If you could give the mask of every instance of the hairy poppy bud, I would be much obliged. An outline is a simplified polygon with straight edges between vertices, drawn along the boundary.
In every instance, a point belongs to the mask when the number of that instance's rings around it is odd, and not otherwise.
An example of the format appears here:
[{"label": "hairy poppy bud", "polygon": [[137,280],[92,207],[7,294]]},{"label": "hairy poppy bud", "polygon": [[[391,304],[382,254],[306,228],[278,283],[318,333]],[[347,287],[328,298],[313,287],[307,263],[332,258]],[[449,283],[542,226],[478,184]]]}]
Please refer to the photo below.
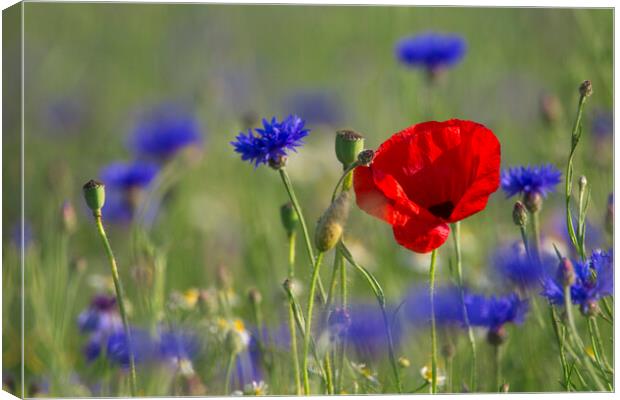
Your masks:
[{"label": "hairy poppy bud", "polygon": [[343,231],[343,226],[348,215],[349,207],[349,192],[342,192],[319,219],[315,233],[315,245],[319,251],[324,252],[334,247],[339,241]]},{"label": "hairy poppy bud", "polygon": [[366,149],[368,150],[364,150],[358,154],[358,162],[362,165],[366,166],[370,164],[374,158],[375,152],[370,149]]},{"label": "hairy poppy bud", "polygon": [[506,339],[507,335],[507,334],[504,327],[500,326],[499,328],[491,329],[488,331],[487,336],[487,342],[492,345],[497,346],[498,346],[504,343]]},{"label": "hairy poppy bud", "polygon": [[409,359],[403,356],[401,356],[400,358],[399,356],[398,363],[399,367],[403,368],[404,369],[409,368],[411,364]]},{"label": "hairy poppy bud", "polygon": [[342,164],[346,168],[357,160],[358,154],[364,149],[364,137],[353,130],[345,129],[336,132],[335,149],[337,158]]},{"label": "hairy poppy bud", "polygon": [[85,200],[88,206],[92,211],[96,212],[101,210],[104,205],[105,201],[105,187],[103,183],[95,180],[89,180],[83,187],[83,191]]},{"label": "hairy poppy bud", "polygon": [[592,95],[593,91],[592,84],[590,80],[587,80],[583,81],[579,88],[580,95],[583,97],[589,97]]},{"label": "hairy poppy bud", "polygon": [[298,215],[293,206],[290,202],[281,206],[280,211],[281,218],[282,224],[286,231],[289,236],[294,232],[298,225],[299,221]]},{"label": "hairy poppy bud", "polygon": [[532,213],[537,213],[542,209],[543,199],[540,193],[534,192],[529,192],[524,197],[524,203],[528,211]]},{"label": "hairy poppy bud", "polygon": [[574,284],[576,280],[576,277],[574,267],[570,259],[564,257],[560,262],[560,269],[561,279],[563,286],[570,286]]},{"label": "hairy poppy bud", "polygon": [[521,201],[517,201],[514,206],[513,210],[513,214],[512,214],[515,225],[522,227],[526,225],[527,224],[528,214],[527,216],[527,211],[524,205]]},{"label": "hairy poppy bud", "polygon": [[75,210],[71,202],[65,201],[61,208],[61,220],[63,231],[68,234],[74,233],[77,227],[77,219],[76,215]]}]

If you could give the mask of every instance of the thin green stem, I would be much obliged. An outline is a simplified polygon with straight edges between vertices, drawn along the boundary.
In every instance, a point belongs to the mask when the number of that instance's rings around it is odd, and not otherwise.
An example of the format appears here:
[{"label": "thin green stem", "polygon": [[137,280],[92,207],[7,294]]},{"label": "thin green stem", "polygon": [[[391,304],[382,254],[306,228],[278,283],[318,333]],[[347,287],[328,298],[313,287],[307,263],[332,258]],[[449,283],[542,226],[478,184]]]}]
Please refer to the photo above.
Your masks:
[{"label": "thin green stem", "polygon": [[323,252],[320,252],[317,257],[313,272],[308,296],[307,313],[305,322],[302,367],[304,390],[305,395],[310,395],[310,387],[308,369],[308,355],[310,346],[311,330],[311,326],[312,322],[314,301],[317,283],[319,279],[319,271],[324,254]]},{"label": "thin green stem", "polygon": [[564,386],[566,390],[570,391],[570,381],[568,367],[565,354],[563,335],[560,332],[560,325],[558,324],[558,320],[557,313],[554,306],[550,304],[549,308],[550,312],[550,316],[552,321],[552,326],[554,330],[555,336],[558,343],[560,354],[560,361],[561,363],[564,381]]},{"label": "thin green stem", "polygon": [[324,367],[326,374],[326,386],[327,394],[334,394],[333,372],[332,372],[330,356],[330,352],[325,353],[324,363]]},{"label": "thin green stem", "polygon": [[520,225],[520,232],[528,260],[532,260],[532,255],[531,257],[530,249],[527,236],[526,225],[524,224],[525,225]]},{"label": "thin green stem", "polygon": [[[304,238],[305,245],[311,266],[315,266],[315,258],[312,243],[308,231],[307,225],[300,205],[295,194],[293,187],[287,172],[284,167],[278,170],[293,207],[298,215]],[[326,294],[321,281],[319,277],[317,277],[321,300],[324,304],[326,300]]]},{"label": "thin green stem", "polygon": [[437,336],[436,332],[435,309],[434,301],[436,262],[437,251],[435,248],[431,254],[431,259],[429,271],[430,301],[431,325],[431,374],[432,372],[431,381],[431,393],[436,395],[437,391]]},{"label": "thin green stem", "polygon": [[225,394],[230,394],[230,385],[234,364],[236,357],[236,353],[232,352],[229,357],[228,360],[226,369],[225,380]]},{"label": "thin green stem", "polygon": [[477,382],[477,356],[476,345],[472,327],[471,327],[468,316],[467,308],[465,304],[465,294],[462,267],[462,258],[460,236],[460,222],[456,222],[452,226],[453,237],[456,259],[457,280],[460,294],[460,298],[464,322],[467,329],[469,343],[472,355],[471,366],[470,384],[472,392],[476,392]]},{"label": "thin green stem", "polygon": [[501,352],[500,345],[493,345],[494,351],[494,366],[495,386],[494,391],[498,391],[497,392],[501,391],[500,388],[502,384],[501,381],[502,377],[501,376]]},{"label": "thin green stem", "polygon": [[541,259],[541,241],[540,224],[539,211],[531,213],[532,217],[532,227],[534,239],[532,243],[532,248],[533,256],[538,263]]},{"label": "thin green stem", "polygon": [[137,389],[136,376],[135,361],[131,336],[126,310],[123,290],[119,276],[116,261],[102,222],[102,218],[101,211],[99,210],[94,212],[95,220],[98,232],[102,241],[110,263],[111,271],[120,312],[129,352],[130,370],[130,382],[131,394],[133,397],[137,396]]},{"label": "thin green stem", "polygon": [[[350,173],[358,166],[360,165],[357,161],[345,168],[343,174],[341,175],[334,188],[331,199],[332,204],[335,200],[339,188],[343,182],[344,181],[350,177]],[[343,185],[343,190],[347,190],[351,187],[345,187],[349,184],[348,183],[345,185]]]},{"label": "thin green stem", "polygon": [[[297,337],[295,325],[295,304],[291,299],[289,302],[289,330],[291,341],[290,340],[292,358],[294,370],[295,383],[296,391],[296,395],[301,395],[302,391],[300,371],[297,341]],[[296,233],[292,232],[289,236],[289,258],[288,277],[291,281],[294,277],[295,253]]]}]

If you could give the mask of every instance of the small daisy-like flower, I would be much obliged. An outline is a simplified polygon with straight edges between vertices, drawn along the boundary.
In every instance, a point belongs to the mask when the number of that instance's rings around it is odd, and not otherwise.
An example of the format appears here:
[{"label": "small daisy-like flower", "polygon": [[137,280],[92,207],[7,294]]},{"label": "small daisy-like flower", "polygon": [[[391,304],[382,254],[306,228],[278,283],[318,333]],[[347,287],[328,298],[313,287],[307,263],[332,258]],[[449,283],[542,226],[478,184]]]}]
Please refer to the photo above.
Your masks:
[{"label": "small daisy-like flower", "polygon": [[[420,374],[425,381],[429,383],[433,382],[432,381],[432,369],[429,365],[424,365],[420,370]],[[442,370],[438,368],[437,371],[437,384],[440,386],[444,385],[446,381],[446,377]]]},{"label": "small daisy-like flower", "polygon": [[[613,294],[613,251],[609,251],[595,250],[589,259],[584,262],[573,262],[575,275],[575,281],[570,288],[572,303],[578,305],[582,313],[587,314],[597,311],[598,301],[602,298]],[[541,295],[547,298],[552,304],[559,305],[564,305],[564,296],[561,271],[560,270],[555,278],[550,277],[544,280]]]},{"label": "small daisy-like flower", "polygon": [[454,65],[461,61],[467,51],[467,46],[464,38],[455,34],[445,34],[433,32],[427,32],[416,35],[406,37],[400,40],[396,46],[396,55],[399,61],[408,66],[415,67],[422,67],[429,71],[433,71]]},{"label": "small daisy-like flower", "polygon": [[530,195],[540,195],[543,199],[551,192],[555,191],[555,186],[560,183],[562,174],[557,168],[550,164],[537,166],[523,166],[511,168],[502,172],[501,177],[501,187],[509,198],[517,194]]},{"label": "small daisy-like flower", "polygon": [[370,369],[365,363],[351,363],[351,365],[354,371],[358,374],[364,379],[371,383],[376,384],[380,383],[379,382],[377,378],[377,374]]},{"label": "small daisy-like flower", "polygon": [[199,124],[194,115],[179,105],[164,104],[156,107],[145,113],[136,125],[129,142],[129,146],[137,156],[162,161],[169,159],[181,150],[190,147],[199,147],[202,143]]},{"label": "small daisy-like flower", "polygon": [[497,296],[486,297],[482,295],[472,294],[468,294],[465,299],[470,325],[488,328],[488,339],[491,343],[496,345],[501,343],[505,337],[504,324],[511,323],[519,324],[523,322],[528,311],[529,305],[527,300],[521,300],[517,294],[513,293],[506,296],[496,297]]},{"label": "small daisy-like flower", "polygon": [[250,129],[247,134],[241,133],[237,136],[235,141],[230,142],[236,152],[241,155],[242,160],[252,162],[256,167],[261,164],[268,164],[272,163],[279,164],[283,158],[287,156],[287,151],[291,150],[294,151],[304,143],[302,139],[308,135],[310,131],[304,128],[305,124],[304,120],[294,115],[290,115],[279,123],[274,116],[270,122],[263,118],[263,128]]},{"label": "small daisy-like flower", "polygon": [[268,394],[268,385],[262,380],[258,382],[257,381],[253,381],[245,386],[243,394],[253,396],[263,396]]}]

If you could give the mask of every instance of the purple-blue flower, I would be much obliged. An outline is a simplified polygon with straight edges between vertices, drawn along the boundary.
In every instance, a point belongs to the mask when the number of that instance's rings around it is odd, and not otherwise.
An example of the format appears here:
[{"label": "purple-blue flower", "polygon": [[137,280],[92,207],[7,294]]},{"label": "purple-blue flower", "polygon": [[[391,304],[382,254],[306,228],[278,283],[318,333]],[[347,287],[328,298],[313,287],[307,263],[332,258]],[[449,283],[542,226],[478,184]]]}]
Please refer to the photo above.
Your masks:
[{"label": "purple-blue flower", "polygon": [[509,245],[501,247],[493,254],[492,261],[495,271],[501,279],[511,286],[522,290],[540,287],[543,278],[549,275],[557,263],[557,259],[553,256],[546,253],[542,254],[542,260],[539,262],[528,257],[523,245],[519,241]]},{"label": "purple-blue flower", "polygon": [[122,330],[114,333],[108,337],[106,347],[106,357],[112,362],[119,365],[124,368],[129,368],[130,360],[129,344],[133,352],[135,362],[137,363],[146,361],[156,354],[156,350],[154,341],[147,331],[135,328],[130,328],[131,342],[127,339],[126,333]]},{"label": "purple-blue flower", "polygon": [[[464,323],[462,302],[461,301],[460,291],[457,286],[450,285],[435,288],[434,302],[435,320],[437,325],[456,325],[460,326]],[[414,287],[407,296],[403,307],[405,316],[415,326],[425,326],[430,325],[431,320],[430,307],[430,291],[427,285]]]},{"label": "purple-blue flower", "polygon": [[[376,360],[387,354],[387,339],[382,312],[377,304],[356,303],[349,306],[348,310],[350,321],[346,334],[347,343],[351,346],[360,359],[368,361],[372,360]],[[392,326],[392,333],[395,345],[398,346],[402,335],[401,325],[397,317]],[[394,308],[388,308],[387,313],[391,324]]]},{"label": "purple-blue flower", "polygon": [[465,55],[467,48],[466,42],[464,38],[455,34],[447,34],[432,32],[426,32],[420,34],[406,37],[397,42],[396,49],[396,55],[399,61],[408,66],[415,67],[422,67],[430,71],[436,70],[440,68],[452,66],[458,63]]},{"label": "purple-blue flower", "polygon": [[83,348],[83,353],[87,361],[92,361],[99,356],[109,336],[122,331],[123,327],[121,318],[116,305],[116,298],[113,296],[103,294],[94,296],[88,308],[79,314],[77,322],[81,333],[89,333],[87,343]]},{"label": "purple-blue flower", "polygon": [[614,128],[613,123],[613,112],[601,109],[597,109],[593,112],[592,119],[591,128],[594,135],[599,138],[612,137]]},{"label": "purple-blue flower", "polygon": [[343,112],[340,100],[336,95],[326,91],[314,90],[308,90],[294,93],[286,97],[283,102],[284,109],[289,112],[298,115],[303,115],[306,121],[314,125],[316,124],[335,125],[340,123],[343,118]]},{"label": "purple-blue flower", "polygon": [[490,332],[498,333],[506,323],[514,323],[519,324],[523,322],[529,308],[528,300],[521,300],[515,292],[505,296],[495,296],[487,297],[477,294],[467,294],[465,300],[469,321],[472,326],[476,326],[488,328]]},{"label": "purple-blue flower", "polygon": [[[603,297],[613,295],[613,250],[608,251],[596,250],[592,252],[591,257],[584,262],[577,261],[573,262],[576,279],[574,284],[570,287],[571,300],[573,304],[579,305],[580,309],[583,313],[587,313],[596,308],[599,300]],[[564,296],[561,273],[558,268],[558,272],[555,277],[550,277],[544,280],[541,295],[547,298],[552,304],[559,305],[564,305]]]},{"label": "purple-blue flower", "polygon": [[182,330],[172,330],[161,332],[159,340],[159,355],[165,360],[172,360],[177,361],[183,359],[191,360],[197,357],[200,350],[200,342],[195,334],[191,332]]},{"label": "purple-blue flower", "polygon": [[107,189],[115,189],[126,190],[134,188],[143,188],[149,185],[151,181],[155,178],[160,168],[156,164],[138,161],[129,163],[121,162],[115,162],[108,165],[101,170],[100,177],[101,181],[106,185]]},{"label": "purple-blue flower", "polygon": [[507,170],[502,171],[501,178],[501,186],[509,198],[517,194],[530,195],[538,194],[544,198],[551,192],[555,191],[555,186],[560,183],[562,174],[557,168],[550,164],[537,166],[523,166],[511,168]]},{"label": "purple-blue flower", "polygon": [[199,122],[193,114],[179,105],[169,104],[164,104],[153,108],[144,114],[135,126],[129,142],[129,146],[137,156],[163,161],[172,157],[181,149],[192,146],[200,146],[202,142],[201,132]]},{"label": "purple-blue flower", "polygon": [[235,151],[241,155],[242,160],[252,162],[256,166],[263,164],[269,164],[270,162],[279,163],[282,157],[286,157],[289,150],[296,151],[296,148],[304,144],[302,139],[308,135],[309,129],[304,128],[305,124],[304,120],[294,115],[290,115],[279,123],[274,116],[270,122],[263,118],[263,129],[256,128],[254,133],[250,128],[247,134],[241,132],[236,138],[236,140],[230,143],[234,148]]}]

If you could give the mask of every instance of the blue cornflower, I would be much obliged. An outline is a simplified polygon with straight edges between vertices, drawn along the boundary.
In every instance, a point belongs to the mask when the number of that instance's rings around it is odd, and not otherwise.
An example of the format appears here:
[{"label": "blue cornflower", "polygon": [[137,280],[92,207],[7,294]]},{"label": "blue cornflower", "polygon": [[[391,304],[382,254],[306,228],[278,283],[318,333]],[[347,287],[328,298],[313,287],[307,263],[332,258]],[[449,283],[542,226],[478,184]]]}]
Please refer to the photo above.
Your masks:
[{"label": "blue cornflower", "polygon": [[200,146],[202,142],[199,123],[194,115],[179,105],[165,104],[156,107],[145,113],[140,121],[136,124],[129,142],[129,146],[138,156],[164,161],[175,155],[178,151],[191,146]]},{"label": "blue cornflower", "polygon": [[160,334],[159,345],[159,353],[162,358],[166,360],[172,359],[177,361],[183,359],[191,360],[197,357],[200,348],[200,344],[197,336],[191,332],[187,331],[173,330],[175,331],[165,331]]},{"label": "blue cornflower", "polygon": [[413,67],[422,67],[429,71],[435,71],[441,68],[448,67],[457,64],[465,55],[467,48],[466,42],[463,37],[453,34],[446,34],[430,32],[420,34],[406,37],[397,42],[396,49],[396,57],[404,64]]},{"label": "blue cornflower", "polygon": [[516,293],[512,293],[506,296],[496,297],[497,296],[486,297],[482,295],[474,294],[467,294],[465,300],[469,321],[472,326],[486,327],[488,330],[487,340],[492,344],[497,345],[502,343],[505,337],[504,325],[507,323],[514,323],[519,324],[523,322],[529,308],[529,304],[527,300],[521,300]]},{"label": "blue cornflower", "polygon": [[591,128],[594,135],[599,138],[609,137],[613,136],[613,114],[611,111],[607,111],[600,109],[594,111],[592,118]]},{"label": "blue cornflower", "polygon": [[116,162],[110,164],[102,169],[100,173],[100,178],[108,189],[113,189],[128,190],[134,188],[143,188],[149,185],[151,181],[155,178],[160,168],[156,164],[138,161],[135,161],[130,163]]},{"label": "blue cornflower", "polygon": [[546,253],[542,255],[542,260],[539,262],[529,258],[522,243],[520,242],[515,242],[510,245],[501,247],[493,254],[492,263],[500,278],[512,286],[522,290],[539,287],[543,278],[549,275],[553,267],[555,267],[557,260],[554,256]]},{"label": "blue cornflower", "polygon": [[[111,334],[107,339],[106,348],[106,354],[109,360],[127,369],[130,363],[129,352],[129,342],[123,330]],[[131,328],[131,348],[134,355],[134,359],[136,363],[146,361],[155,354],[154,344],[152,339],[148,332],[140,329]]]},{"label": "blue cornflower", "polygon": [[23,242],[24,248],[28,248],[32,244],[34,236],[32,226],[26,221],[23,222],[19,221],[12,225],[11,232],[11,241],[16,248],[21,248],[22,240],[22,225],[23,227]]},{"label": "blue cornflower", "polygon": [[[574,267],[575,275],[575,282],[570,286],[571,300],[573,304],[579,305],[581,311],[585,314],[596,311],[599,299],[613,294],[613,250],[608,251],[595,250],[589,259],[584,262],[577,261],[572,263]],[[559,269],[556,277],[550,277],[544,280],[541,295],[547,298],[552,304],[559,305],[564,305],[564,296],[561,271]]]},{"label": "blue cornflower", "polygon": [[241,132],[236,138],[236,140],[229,143],[234,147],[235,151],[241,154],[242,160],[252,162],[256,165],[273,163],[279,164],[283,158],[287,156],[287,150],[296,151],[296,147],[300,147],[304,143],[302,139],[308,135],[310,129],[304,129],[305,121],[294,115],[290,115],[279,123],[274,116],[270,122],[263,118],[263,129],[259,128],[255,129],[255,135],[250,128],[247,134]]},{"label": "blue cornflower", "polygon": [[[387,350],[386,334],[383,317],[380,308],[375,304],[356,303],[349,306],[348,310],[350,322],[347,322],[348,328],[346,332],[347,343],[351,345],[360,358],[366,360],[376,360],[388,353]],[[399,345],[402,334],[402,327],[397,317],[392,326],[392,332],[395,346]],[[392,315],[395,310],[393,308],[387,310],[388,316]],[[393,317],[389,317],[390,321]]]},{"label": "blue cornflower", "polygon": [[314,125],[316,124],[335,125],[340,123],[343,118],[343,112],[340,100],[335,94],[326,91],[316,90],[308,90],[293,93],[285,98],[283,104],[285,110],[298,115],[303,115],[306,121]]},{"label": "blue cornflower", "polygon": [[96,295],[92,300],[89,308],[78,315],[78,325],[82,333],[90,332],[113,332],[121,328],[122,324],[117,309],[115,296],[103,295]]},{"label": "blue cornflower", "polygon": [[502,172],[501,177],[501,186],[509,198],[520,193],[524,195],[540,195],[543,199],[551,192],[555,191],[555,186],[561,182],[561,172],[551,164],[536,166],[523,166],[511,168]]},{"label": "blue cornflower", "polygon": [[[461,303],[460,291],[457,286],[450,285],[436,288],[434,298],[435,321],[437,325],[461,325],[464,323],[462,302]],[[404,312],[408,320],[414,324],[414,326],[429,325],[431,321],[430,306],[430,293],[428,285],[414,287],[405,299],[404,308]]]}]

